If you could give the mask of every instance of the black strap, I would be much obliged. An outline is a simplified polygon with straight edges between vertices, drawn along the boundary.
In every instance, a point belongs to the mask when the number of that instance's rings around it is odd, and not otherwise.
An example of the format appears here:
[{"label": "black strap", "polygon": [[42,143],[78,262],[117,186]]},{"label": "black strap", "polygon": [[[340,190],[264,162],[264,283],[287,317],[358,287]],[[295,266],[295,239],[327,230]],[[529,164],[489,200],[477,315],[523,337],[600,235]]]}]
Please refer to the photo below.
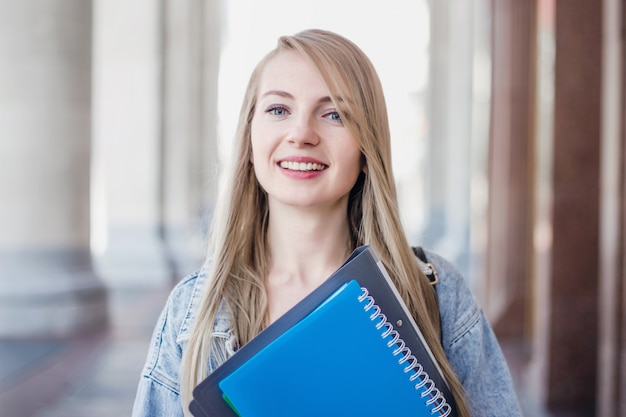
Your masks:
[{"label": "black strap", "polygon": [[438,275],[435,268],[432,264],[428,262],[426,255],[422,247],[412,247],[414,254],[430,269],[430,273],[425,273],[426,277],[428,278],[430,282],[434,287],[438,282]]},{"label": "black strap", "polygon": [[[428,262],[426,255],[422,247],[412,247],[414,254],[430,269],[431,273],[425,273],[426,277],[430,280],[431,286],[435,292],[435,301],[437,305],[438,309],[438,313],[440,313],[439,308],[439,304],[438,297],[435,285],[438,283],[438,275],[435,268],[432,264]],[[440,342],[443,347],[443,333],[441,324],[441,320],[440,323],[439,331],[440,337]]]}]

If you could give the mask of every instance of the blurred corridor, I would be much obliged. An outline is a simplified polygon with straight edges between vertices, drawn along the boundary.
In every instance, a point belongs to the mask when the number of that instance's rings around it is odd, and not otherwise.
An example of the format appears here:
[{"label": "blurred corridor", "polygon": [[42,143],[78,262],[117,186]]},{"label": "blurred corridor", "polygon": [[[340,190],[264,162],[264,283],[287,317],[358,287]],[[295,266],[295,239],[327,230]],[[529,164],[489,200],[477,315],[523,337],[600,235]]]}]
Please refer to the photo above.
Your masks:
[{"label": "blurred corridor", "polygon": [[252,0],[99,0],[0,1],[0,417],[128,416],[153,327],[171,285],[200,266],[220,173],[250,70],[280,35],[312,27],[334,30],[359,43],[379,70],[388,102],[394,146],[394,167],[404,224],[413,243],[433,249],[454,262],[464,274],[496,331],[508,358],[526,416],[625,416],[626,410],[626,143],[624,131],[624,0],[393,0],[381,5],[374,0],[304,1],[275,8]]}]

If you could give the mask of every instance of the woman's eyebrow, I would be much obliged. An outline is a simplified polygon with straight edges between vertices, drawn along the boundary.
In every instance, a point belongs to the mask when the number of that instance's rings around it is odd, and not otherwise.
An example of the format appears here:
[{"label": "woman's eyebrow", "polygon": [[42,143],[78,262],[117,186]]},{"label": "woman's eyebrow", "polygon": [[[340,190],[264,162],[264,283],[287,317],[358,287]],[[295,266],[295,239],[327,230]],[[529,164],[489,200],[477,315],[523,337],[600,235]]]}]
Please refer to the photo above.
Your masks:
[{"label": "woman's eyebrow", "polygon": [[285,91],[279,90],[270,90],[266,92],[260,97],[264,97],[274,95],[286,98],[293,99],[294,97],[293,95]]},{"label": "woman's eyebrow", "polygon": [[[290,99],[294,99],[294,97],[291,93],[281,90],[270,90],[262,94],[261,98],[274,95],[277,96]],[[323,97],[321,97],[318,101],[318,103],[325,103],[332,102],[332,101],[331,97],[327,96]]]}]

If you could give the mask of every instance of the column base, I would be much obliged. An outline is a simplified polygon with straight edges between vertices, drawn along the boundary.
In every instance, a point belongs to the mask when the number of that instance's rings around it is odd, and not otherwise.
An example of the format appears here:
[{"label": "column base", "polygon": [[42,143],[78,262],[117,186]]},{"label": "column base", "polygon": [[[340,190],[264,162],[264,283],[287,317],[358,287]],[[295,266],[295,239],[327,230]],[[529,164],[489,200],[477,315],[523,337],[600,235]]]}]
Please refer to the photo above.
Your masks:
[{"label": "column base", "polygon": [[67,337],[77,333],[101,330],[108,324],[107,292],[102,282],[93,271],[91,264],[91,255],[86,251],[30,251],[26,252],[0,253],[0,338]]},{"label": "column base", "polygon": [[168,255],[162,241],[158,236],[155,227],[129,226],[125,227],[119,226],[109,228],[107,247],[105,252],[94,257],[94,268],[109,288],[119,289],[124,288],[153,288],[171,284],[182,277],[173,276],[173,272],[168,262]]}]

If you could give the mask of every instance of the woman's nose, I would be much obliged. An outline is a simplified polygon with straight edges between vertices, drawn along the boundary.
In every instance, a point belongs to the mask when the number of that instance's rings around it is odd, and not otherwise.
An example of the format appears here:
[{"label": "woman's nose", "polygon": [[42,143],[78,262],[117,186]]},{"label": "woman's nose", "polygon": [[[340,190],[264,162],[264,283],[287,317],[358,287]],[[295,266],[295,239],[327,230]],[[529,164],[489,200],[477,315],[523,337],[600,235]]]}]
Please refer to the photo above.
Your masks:
[{"label": "woman's nose", "polygon": [[295,119],[290,129],[288,138],[290,143],[298,146],[311,145],[316,145],[319,143],[320,139],[319,135],[315,127],[314,121],[307,117],[300,117],[302,118]]}]

